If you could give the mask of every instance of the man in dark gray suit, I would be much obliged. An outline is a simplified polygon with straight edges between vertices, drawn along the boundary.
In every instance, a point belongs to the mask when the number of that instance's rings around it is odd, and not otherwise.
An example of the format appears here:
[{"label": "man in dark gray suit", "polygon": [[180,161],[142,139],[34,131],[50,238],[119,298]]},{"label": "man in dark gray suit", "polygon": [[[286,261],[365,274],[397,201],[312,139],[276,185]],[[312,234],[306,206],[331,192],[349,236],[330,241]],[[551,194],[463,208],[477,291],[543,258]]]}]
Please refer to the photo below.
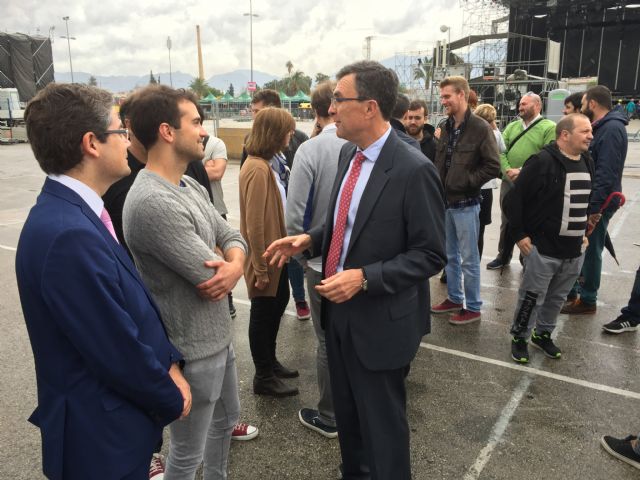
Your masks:
[{"label": "man in dark gray suit", "polygon": [[398,86],[396,73],[376,62],[364,61],[344,67],[337,75],[337,84],[329,113],[334,117],[338,136],[353,142],[342,147],[337,175],[330,198],[326,224],[299,236],[286,237],[273,243],[264,255],[281,264],[291,255],[306,251],[323,257],[323,281],[316,288],[322,296],[322,322],[325,329],[332,389],[345,479],[363,478],[404,480],[411,478],[408,422],[406,418],[405,374],[418,349],[422,336],[430,331],[428,279],[445,265],[443,190],[434,166],[421,152],[401,141],[389,124]]}]

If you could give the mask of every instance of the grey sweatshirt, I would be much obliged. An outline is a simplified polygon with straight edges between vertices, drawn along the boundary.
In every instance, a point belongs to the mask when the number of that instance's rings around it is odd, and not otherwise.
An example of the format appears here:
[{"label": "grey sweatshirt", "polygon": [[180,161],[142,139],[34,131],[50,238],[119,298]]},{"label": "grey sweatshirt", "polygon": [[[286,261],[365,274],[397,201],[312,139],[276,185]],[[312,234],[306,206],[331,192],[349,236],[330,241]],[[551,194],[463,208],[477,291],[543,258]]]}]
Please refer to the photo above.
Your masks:
[{"label": "grey sweatshirt", "polygon": [[197,294],[196,285],[212,277],[215,273],[214,269],[205,267],[203,262],[221,258],[213,252],[217,245],[224,252],[236,246],[246,251],[246,245],[239,232],[231,228],[213,207],[204,188],[191,178],[183,175],[181,186],[174,185],[156,174],[145,170],[141,170],[127,195],[123,211],[123,225],[125,238],[144,281],[158,306],[170,340],[180,350],[186,361],[201,359],[216,354],[231,343],[231,320],[226,298],[217,302],[203,300]]},{"label": "grey sweatshirt", "polygon": [[[340,150],[347,141],[336,137],[336,125],[332,123],[324,127],[321,133],[300,145],[295,156],[289,182],[287,197],[286,220],[287,230],[290,235],[294,235],[306,232],[312,228],[324,225],[326,218],[329,198],[336,176]],[[316,257],[308,261],[308,265],[316,271],[321,271],[321,257]]]}]

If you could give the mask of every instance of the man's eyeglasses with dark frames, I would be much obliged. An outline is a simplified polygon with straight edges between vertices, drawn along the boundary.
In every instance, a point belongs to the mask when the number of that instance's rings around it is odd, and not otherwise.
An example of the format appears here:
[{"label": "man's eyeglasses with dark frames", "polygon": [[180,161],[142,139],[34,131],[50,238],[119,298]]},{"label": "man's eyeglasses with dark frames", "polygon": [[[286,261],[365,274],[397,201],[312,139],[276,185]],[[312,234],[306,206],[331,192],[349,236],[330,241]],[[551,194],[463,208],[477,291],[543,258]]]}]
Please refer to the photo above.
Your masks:
[{"label": "man's eyeglasses with dark frames", "polygon": [[359,101],[359,102],[371,100],[371,99],[363,97],[338,97],[332,96],[331,99],[331,105],[334,106],[339,103],[350,101]]},{"label": "man's eyeglasses with dark frames", "polygon": [[106,135],[113,134],[119,134],[124,136],[124,138],[128,140],[130,138],[129,135],[129,129],[115,129],[111,130],[107,130],[103,133]]}]

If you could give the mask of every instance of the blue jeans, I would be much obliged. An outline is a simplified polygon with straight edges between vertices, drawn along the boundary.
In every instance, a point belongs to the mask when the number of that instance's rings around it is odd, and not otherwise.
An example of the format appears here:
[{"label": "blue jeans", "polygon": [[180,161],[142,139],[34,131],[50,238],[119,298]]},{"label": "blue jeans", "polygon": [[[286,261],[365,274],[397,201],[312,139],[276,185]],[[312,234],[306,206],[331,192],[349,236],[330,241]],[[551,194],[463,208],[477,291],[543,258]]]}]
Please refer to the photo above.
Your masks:
[{"label": "blue jeans", "polygon": [[288,264],[288,273],[289,281],[291,288],[293,299],[297,302],[301,301],[305,301],[304,274],[304,270],[300,263],[293,258],[291,258]]},{"label": "blue jeans", "polygon": [[585,257],[581,273],[582,282],[577,281],[571,291],[572,296],[579,294],[582,302],[586,304],[595,305],[597,300],[597,294],[600,286],[602,265],[602,256],[605,245],[608,223],[614,213],[609,212],[605,212],[588,238],[589,244],[585,253]]},{"label": "blue jeans", "polygon": [[627,306],[623,307],[621,311],[622,315],[629,317],[636,322],[640,322],[640,266],[637,271],[634,283],[629,301]]},{"label": "blue jeans", "polygon": [[480,204],[458,209],[447,209],[445,213],[445,225],[447,264],[445,268],[447,276],[447,285],[448,297],[452,302],[462,304],[466,299],[466,309],[475,312],[479,312],[482,305],[480,297],[480,258],[478,249],[479,219]]}]

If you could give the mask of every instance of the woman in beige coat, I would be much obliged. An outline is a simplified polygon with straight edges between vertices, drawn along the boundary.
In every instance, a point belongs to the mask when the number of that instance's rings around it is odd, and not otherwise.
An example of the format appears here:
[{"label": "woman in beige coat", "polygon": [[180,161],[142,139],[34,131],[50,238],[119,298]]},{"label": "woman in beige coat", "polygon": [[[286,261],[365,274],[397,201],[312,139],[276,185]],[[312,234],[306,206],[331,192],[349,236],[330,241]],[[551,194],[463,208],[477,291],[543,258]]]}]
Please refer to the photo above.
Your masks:
[{"label": "woman in beige coat", "polygon": [[281,269],[270,265],[262,256],[267,246],[275,240],[286,236],[285,217],[286,191],[289,173],[282,151],[288,144],[295,125],[293,118],[287,111],[277,108],[264,108],[256,115],[251,133],[245,146],[248,156],[240,172],[240,212],[241,216],[240,231],[250,247],[245,262],[244,273],[251,305],[249,327],[250,347],[256,371],[253,384],[254,393],[279,397],[296,395],[299,390],[285,384],[281,379],[297,377],[299,372],[283,367],[276,358],[276,340],[281,319],[289,300],[289,287],[286,266]]}]

